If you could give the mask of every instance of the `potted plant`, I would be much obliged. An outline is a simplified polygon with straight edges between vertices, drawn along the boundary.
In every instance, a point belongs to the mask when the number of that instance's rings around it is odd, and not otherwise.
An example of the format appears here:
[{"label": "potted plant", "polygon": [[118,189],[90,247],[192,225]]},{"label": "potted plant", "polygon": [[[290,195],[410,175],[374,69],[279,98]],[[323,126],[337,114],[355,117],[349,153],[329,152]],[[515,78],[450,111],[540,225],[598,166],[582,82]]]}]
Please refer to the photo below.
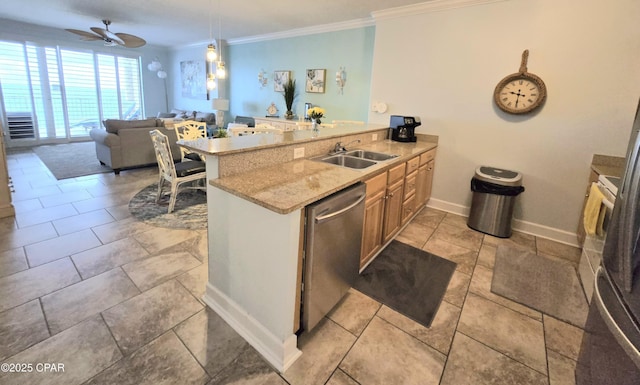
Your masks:
[{"label": "potted plant", "polygon": [[283,94],[287,110],[285,114],[285,119],[293,119],[294,115],[292,111],[292,107],[295,96],[296,83],[295,79],[290,78],[283,84],[284,94]]}]

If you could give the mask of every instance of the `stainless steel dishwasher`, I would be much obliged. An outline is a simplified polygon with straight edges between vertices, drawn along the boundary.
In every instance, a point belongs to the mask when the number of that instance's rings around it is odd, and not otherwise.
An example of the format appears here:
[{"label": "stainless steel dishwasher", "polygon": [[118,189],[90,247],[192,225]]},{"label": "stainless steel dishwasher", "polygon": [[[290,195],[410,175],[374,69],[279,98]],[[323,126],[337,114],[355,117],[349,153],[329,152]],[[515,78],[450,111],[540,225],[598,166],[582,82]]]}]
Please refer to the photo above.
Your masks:
[{"label": "stainless steel dishwasher", "polygon": [[302,327],[306,331],[312,330],[330,310],[338,303],[355,281],[358,275],[364,213],[365,184],[358,183],[308,206],[306,210],[306,227],[305,250],[303,283]]}]

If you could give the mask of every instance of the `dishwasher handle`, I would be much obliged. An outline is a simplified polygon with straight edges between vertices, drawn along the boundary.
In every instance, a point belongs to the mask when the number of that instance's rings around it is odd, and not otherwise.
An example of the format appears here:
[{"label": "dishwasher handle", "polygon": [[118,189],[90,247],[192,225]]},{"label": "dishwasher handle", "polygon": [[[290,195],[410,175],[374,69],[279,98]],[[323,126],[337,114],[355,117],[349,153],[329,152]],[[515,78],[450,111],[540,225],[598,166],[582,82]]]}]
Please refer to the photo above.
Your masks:
[{"label": "dishwasher handle", "polygon": [[315,219],[316,224],[317,223],[321,223],[331,219],[340,215],[350,210],[359,204],[365,199],[366,195],[362,194],[355,202],[339,210],[325,214],[317,216]]}]

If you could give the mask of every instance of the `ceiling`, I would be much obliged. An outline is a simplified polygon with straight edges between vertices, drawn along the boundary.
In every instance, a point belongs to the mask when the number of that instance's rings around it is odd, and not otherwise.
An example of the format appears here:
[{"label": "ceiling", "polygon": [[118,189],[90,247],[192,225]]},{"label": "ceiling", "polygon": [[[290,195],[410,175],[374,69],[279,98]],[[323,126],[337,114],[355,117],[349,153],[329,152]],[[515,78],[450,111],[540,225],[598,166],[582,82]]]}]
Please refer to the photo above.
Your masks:
[{"label": "ceiling", "polygon": [[150,44],[173,47],[209,42],[211,33],[217,40],[220,31],[222,39],[230,40],[261,36],[308,27],[356,20],[371,19],[371,12],[427,2],[423,0],[255,0],[250,1],[236,0],[110,0],[97,1],[76,0],[22,0],[0,2],[0,18],[63,29],[68,28],[88,31],[90,27],[104,27],[101,19],[109,19],[112,23],[109,29],[113,32],[122,32],[139,36]]}]

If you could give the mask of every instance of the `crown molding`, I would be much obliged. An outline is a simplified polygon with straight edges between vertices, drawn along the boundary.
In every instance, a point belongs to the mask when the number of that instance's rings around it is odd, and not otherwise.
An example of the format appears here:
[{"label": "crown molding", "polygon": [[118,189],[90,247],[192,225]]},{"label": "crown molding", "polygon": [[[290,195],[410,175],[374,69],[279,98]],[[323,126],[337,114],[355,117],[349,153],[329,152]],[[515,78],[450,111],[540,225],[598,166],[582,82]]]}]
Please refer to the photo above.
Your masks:
[{"label": "crown molding", "polygon": [[461,8],[500,2],[508,1],[510,0],[433,0],[427,2],[372,12],[372,17],[377,21],[407,16],[411,16],[422,13],[429,13]]},{"label": "crown molding", "polygon": [[332,32],[365,27],[375,25],[373,18],[363,18],[342,22],[306,27],[268,34],[226,40],[228,45],[235,45],[253,43],[257,42],[302,36],[323,33]]}]

